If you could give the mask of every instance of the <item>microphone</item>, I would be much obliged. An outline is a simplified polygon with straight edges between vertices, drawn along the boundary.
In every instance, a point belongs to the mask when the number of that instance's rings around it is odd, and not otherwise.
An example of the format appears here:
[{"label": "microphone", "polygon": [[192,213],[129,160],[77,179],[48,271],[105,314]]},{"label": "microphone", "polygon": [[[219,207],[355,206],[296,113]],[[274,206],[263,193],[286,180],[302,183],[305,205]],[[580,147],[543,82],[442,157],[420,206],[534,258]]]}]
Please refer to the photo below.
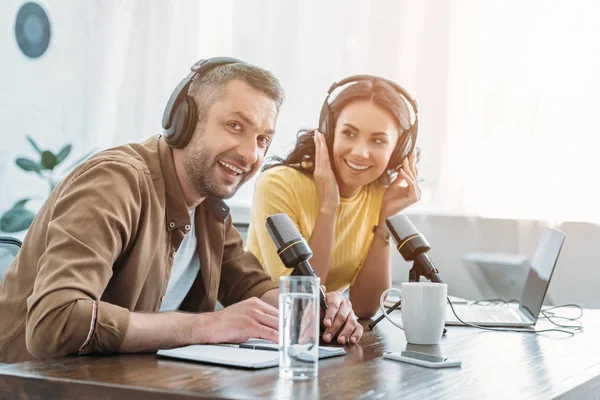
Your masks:
[{"label": "microphone", "polygon": [[397,249],[406,261],[414,261],[414,265],[409,274],[409,281],[419,281],[420,275],[424,276],[432,282],[443,283],[435,266],[426,253],[432,248],[425,238],[405,215],[399,214],[386,219],[386,225],[393,238],[397,245]]},{"label": "microphone", "polygon": [[[406,216],[398,214],[386,219],[386,225],[390,233],[397,245],[397,249],[406,261],[413,261],[413,266],[409,272],[409,282],[419,282],[420,276],[424,276],[432,282],[443,283],[434,264],[426,253],[431,247],[424,236],[423,236]],[[382,314],[382,315],[368,325],[372,329],[386,316]],[[387,310],[388,314],[398,308],[402,304],[400,300]],[[442,333],[446,334],[446,327]]]},{"label": "microphone", "polygon": [[[276,246],[278,255],[286,268],[293,268],[292,276],[317,276],[308,261],[313,254],[307,242],[302,236],[287,214],[281,213],[269,216],[266,220],[266,227],[271,237]],[[322,310],[326,310],[328,307],[323,289],[319,286],[320,294],[320,305]]]}]

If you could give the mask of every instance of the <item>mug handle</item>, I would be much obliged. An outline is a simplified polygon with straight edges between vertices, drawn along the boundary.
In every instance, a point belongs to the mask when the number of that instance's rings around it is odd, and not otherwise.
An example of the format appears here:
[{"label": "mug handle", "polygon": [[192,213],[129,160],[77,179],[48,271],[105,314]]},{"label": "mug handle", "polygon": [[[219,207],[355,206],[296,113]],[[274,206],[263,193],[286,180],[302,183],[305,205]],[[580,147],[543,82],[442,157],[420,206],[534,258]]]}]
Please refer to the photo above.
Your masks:
[{"label": "mug handle", "polygon": [[386,295],[390,292],[394,291],[398,293],[401,300],[402,296],[402,289],[391,288],[386,290],[385,290],[380,297],[380,309],[383,314],[387,320],[397,327],[403,330],[404,330],[404,327],[402,322],[396,322],[391,319],[385,309],[384,304],[384,299]]}]

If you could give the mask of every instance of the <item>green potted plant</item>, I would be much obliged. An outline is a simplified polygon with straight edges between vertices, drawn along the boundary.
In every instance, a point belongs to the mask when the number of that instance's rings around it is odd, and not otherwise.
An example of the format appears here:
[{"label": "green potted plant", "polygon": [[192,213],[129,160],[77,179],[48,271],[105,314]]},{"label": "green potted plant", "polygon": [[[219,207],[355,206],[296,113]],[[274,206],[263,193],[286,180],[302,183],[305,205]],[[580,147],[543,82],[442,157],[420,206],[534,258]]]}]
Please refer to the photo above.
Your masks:
[{"label": "green potted plant", "polygon": [[[20,157],[15,160],[17,166],[19,166],[23,171],[35,173],[47,182],[49,186],[49,192],[52,191],[60,179],[56,177],[56,169],[70,154],[73,147],[69,144],[66,145],[56,154],[48,150],[42,151],[36,143],[31,137],[26,137],[31,145],[38,154],[40,158],[39,163],[28,158]],[[0,218],[0,231],[8,233],[19,232],[29,228],[36,214],[24,207],[31,200],[40,198],[38,197],[26,197],[18,201],[7,211]],[[65,173],[69,171],[92,154],[92,151],[81,158],[67,168],[63,173]]]}]

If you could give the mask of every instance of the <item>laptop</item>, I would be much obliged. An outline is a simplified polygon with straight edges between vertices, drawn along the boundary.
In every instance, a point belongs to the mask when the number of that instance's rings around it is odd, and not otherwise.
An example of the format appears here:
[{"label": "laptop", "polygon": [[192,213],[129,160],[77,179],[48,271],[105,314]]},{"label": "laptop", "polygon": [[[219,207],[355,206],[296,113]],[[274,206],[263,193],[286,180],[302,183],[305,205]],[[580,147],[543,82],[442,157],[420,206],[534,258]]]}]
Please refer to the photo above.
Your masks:
[{"label": "laptop", "polygon": [[[470,304],[452,304],[456,313],[462,321],[473,324],[492,327],[517,327],[532,328],[536,323],[554,270],[566,235],[562,232],[551,229],[545,228],[538,243],[519,302],[518,307],[490,305],[486,306]],[[448,304],[446,315],[446,325],[465,325],[456,318]]]}]

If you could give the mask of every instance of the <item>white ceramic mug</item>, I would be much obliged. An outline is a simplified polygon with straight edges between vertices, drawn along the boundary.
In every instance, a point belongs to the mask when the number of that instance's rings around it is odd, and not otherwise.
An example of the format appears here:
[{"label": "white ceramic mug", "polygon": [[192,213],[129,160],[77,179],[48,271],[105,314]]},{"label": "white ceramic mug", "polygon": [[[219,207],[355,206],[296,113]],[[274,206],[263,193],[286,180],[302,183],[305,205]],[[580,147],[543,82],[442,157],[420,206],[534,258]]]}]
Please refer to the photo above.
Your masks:
[{"label": "white ceramic mug", "polygon": [[[439,343],[443,332],[446,316],[447,284],[443,283],[421,282],[408,282],[402,283],[400,289],[392,288],[383,292],[380,298],[380,309],[388,320],[393,324],[404,331],[408,343],[423,345],[433,345]],[[384,302],[386,295],[392,291],[398,292],[401,300],[401,322],[392,320],[385,311]]]}]

